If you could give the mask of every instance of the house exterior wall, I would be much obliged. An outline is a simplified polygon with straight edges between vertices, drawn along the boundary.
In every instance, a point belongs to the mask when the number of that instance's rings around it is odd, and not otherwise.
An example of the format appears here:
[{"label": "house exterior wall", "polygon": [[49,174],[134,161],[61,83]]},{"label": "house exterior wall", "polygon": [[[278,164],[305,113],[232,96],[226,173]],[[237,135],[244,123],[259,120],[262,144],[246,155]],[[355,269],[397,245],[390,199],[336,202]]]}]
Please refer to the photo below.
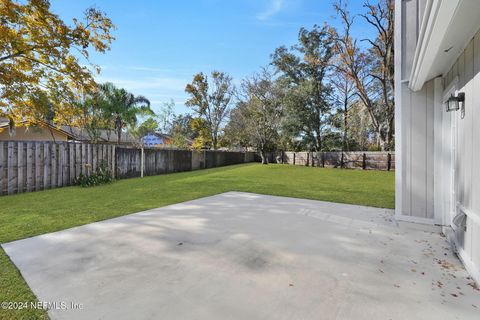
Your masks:
[{"label": "house exterior wall", "polygon": [[466,232],[452,225],[455,243],[463,261],[472,272],[480,276],[480,170],[478,163],[480,156],[480,110],[480,30],[468,44],[444,78],[446,87],[452,86],[459,92],[465,92],[465,111],[463,119],[461,111],[453,112],[444,122],[444,128],[450,125],[453,141],[453,188],[454,196],[451,214],[446,217],[448,223],[458,212],[464,212],[467,216]]},{"label": "house exterior wall", "polygon": [[32,126],[30,127],[16,127],[14,136],[10,136],[8,129],[0,129],[0,141],[7,141],[11,140],[20,141],[68,141],[68,136],[60,132],[55,130],[50,130],[42,127]]},{"label": "house exterior wall", "polygon": [[425,222],[433,222],[435,218],[434,211],[434,159],[433,155],[434,135],[434,115],[435,81],[431,80],[419,92],[414,92],[409,89],[407,80],[410,75],[412,68],[421,19],[425,5],[425,0],[412,0],[408,1],[397,1],[396,6],[396,52],[399,52],[396,59],[396,133],[397,157],[396,212],[397,218],[408,221]]},{"label": "house exterior wall", "polygon": [[[471,275],[480,283],[480,169],[476,167],[480,157],[480,105],[480,31],[469,41],[448,72],[429,79],[419,91],[409,90],[409,82],[419,35],[419,30],[425,10],[425,0],[404,0],[396,2],[396,86],[395,90],[396,108],[396,219],[406,221],[442,225],[444,233],[448,236]],[[453,112],[446,112],[445,103],[449,96],[456,92],[464,92],[466,100],[464,118],[461,111]],[[466,232],[452,223],[454,217],[461,212],[467,215]]]}]

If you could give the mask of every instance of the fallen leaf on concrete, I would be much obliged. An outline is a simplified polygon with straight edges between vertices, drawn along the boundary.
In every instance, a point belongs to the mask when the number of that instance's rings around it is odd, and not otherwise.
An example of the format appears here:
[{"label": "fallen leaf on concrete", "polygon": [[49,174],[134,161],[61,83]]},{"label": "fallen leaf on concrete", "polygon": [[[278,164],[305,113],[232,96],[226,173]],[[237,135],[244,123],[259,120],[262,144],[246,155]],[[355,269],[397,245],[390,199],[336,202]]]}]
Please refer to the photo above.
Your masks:
[{"label": "fallen leaf on concrete", "polygon": [[400,288],[400,286],[396,284],[394,284],[394,287],[399,288]]},{"label": "fallen leaf on concrete", "polygon": [[472,287],[474,290],[479,291],[480,291],[480,289],[476,283],[475,282],[471,282],[467,284]]},{"label": "fallen leaf on concrete", "polygon": [[289,286],[291,287],[295,286],[294,285],[290,283]]},{"label": "fallen leaf on concrete", "polygon": [[184,244],[181,242],[177,244],[180,246]]},{"label": "fallen leaf on concrete", "polygon": [[451,296],[456,297],[458,297],[458,295],[454,293],[451,293]]},{"label": "fallen leaf on concrete", "polygon": [[411,272],[416,272],[416,270],[417,269],[413,268],[412,267]]}]

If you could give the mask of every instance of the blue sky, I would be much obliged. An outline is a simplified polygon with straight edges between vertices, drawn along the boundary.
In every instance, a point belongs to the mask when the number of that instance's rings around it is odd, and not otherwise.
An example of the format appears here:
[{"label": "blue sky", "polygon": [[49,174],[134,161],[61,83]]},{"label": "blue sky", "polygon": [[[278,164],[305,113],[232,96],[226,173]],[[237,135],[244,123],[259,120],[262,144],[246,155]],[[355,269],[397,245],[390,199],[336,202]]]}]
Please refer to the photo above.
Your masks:
[{"label": "blue sky", "polygon": [[[52,0],[52,10],[68,22],[74,17],[80,17],[86,8],[93,6],[107,13],[117,27],[114,34],[117,38],[110,51],[103,55],[93,54],[92,61],[102,67],[102,73],[97,79],[102,82],[110,81],[134,93],[146,96],[152,103],[154,110],[158,111],[163,103],[173,99],[176,105],[175,112],[178,114],[190,111],[183,105],[188,96],[184,93],[185,86],[197,72],[224,71],[231,75],[237,83],[269,63],[271,54],[278,46],[295,44],[299,29],[303,27],[310,28],[315,24],[321,24],[325,21],[337,26],[340,22],[335,19],[331,0],[135,0],[78,0],[74,1]],[[362,38],[372,34],[372,30],[358,18],[354,33]],[[362,11],[361,1],[352,0],[349,9],[353,14]]]}]

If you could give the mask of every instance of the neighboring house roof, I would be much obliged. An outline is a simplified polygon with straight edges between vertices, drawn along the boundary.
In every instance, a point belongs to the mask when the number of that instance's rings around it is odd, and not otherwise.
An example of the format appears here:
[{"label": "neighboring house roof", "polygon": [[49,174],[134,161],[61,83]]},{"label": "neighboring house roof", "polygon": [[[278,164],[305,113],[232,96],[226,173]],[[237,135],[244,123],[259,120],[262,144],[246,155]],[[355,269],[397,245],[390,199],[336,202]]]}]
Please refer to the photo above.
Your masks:
[{"label": "neighboring house roof", "polygon": [[[62,126],[62,129],[72,134],[75,140],[80,141],[91,141],[92,139],[90,135],[86,129],[72,126]],[[116,143],[118,139],[117,134],[115,130],[110,130],[102,129],[98,131],[98,141],[108,143]],[[137,142],[137,139],[127,132],[122,131],[121,136],[120,142],[126,144],[133,143]]]},{"label": "neighboring house roof", "polygon": [[[42,120],[37,120],[36,119],[35,124],[28,124],[27,121],[23,121],[17,124],[16,123],[16,127],[26,127],[39,126],[53,130],[68,137],[68,138],[72,139],[74,138],[73,134],[66,131],[62,128]],[[1,118],[0,119],[0,129],[8,129],[9,125],[9,121],[7,119]]]}]

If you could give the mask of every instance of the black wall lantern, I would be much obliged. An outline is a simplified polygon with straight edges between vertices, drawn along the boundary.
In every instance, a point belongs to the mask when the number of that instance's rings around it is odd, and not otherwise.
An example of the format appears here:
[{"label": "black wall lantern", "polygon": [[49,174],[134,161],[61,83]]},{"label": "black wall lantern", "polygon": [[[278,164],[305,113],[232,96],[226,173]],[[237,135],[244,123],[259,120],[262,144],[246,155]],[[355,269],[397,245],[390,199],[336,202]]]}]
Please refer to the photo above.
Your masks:
[{"label": "black wall lantern", "polygon": [[451,95],[451,96],[447,101],[446,106],[447,104],[447,112],[456,111],[460,110],[461,107],[462,111],[462,116],[464,113],[465,105],[465,93],[458,93],[457,96]]}]

